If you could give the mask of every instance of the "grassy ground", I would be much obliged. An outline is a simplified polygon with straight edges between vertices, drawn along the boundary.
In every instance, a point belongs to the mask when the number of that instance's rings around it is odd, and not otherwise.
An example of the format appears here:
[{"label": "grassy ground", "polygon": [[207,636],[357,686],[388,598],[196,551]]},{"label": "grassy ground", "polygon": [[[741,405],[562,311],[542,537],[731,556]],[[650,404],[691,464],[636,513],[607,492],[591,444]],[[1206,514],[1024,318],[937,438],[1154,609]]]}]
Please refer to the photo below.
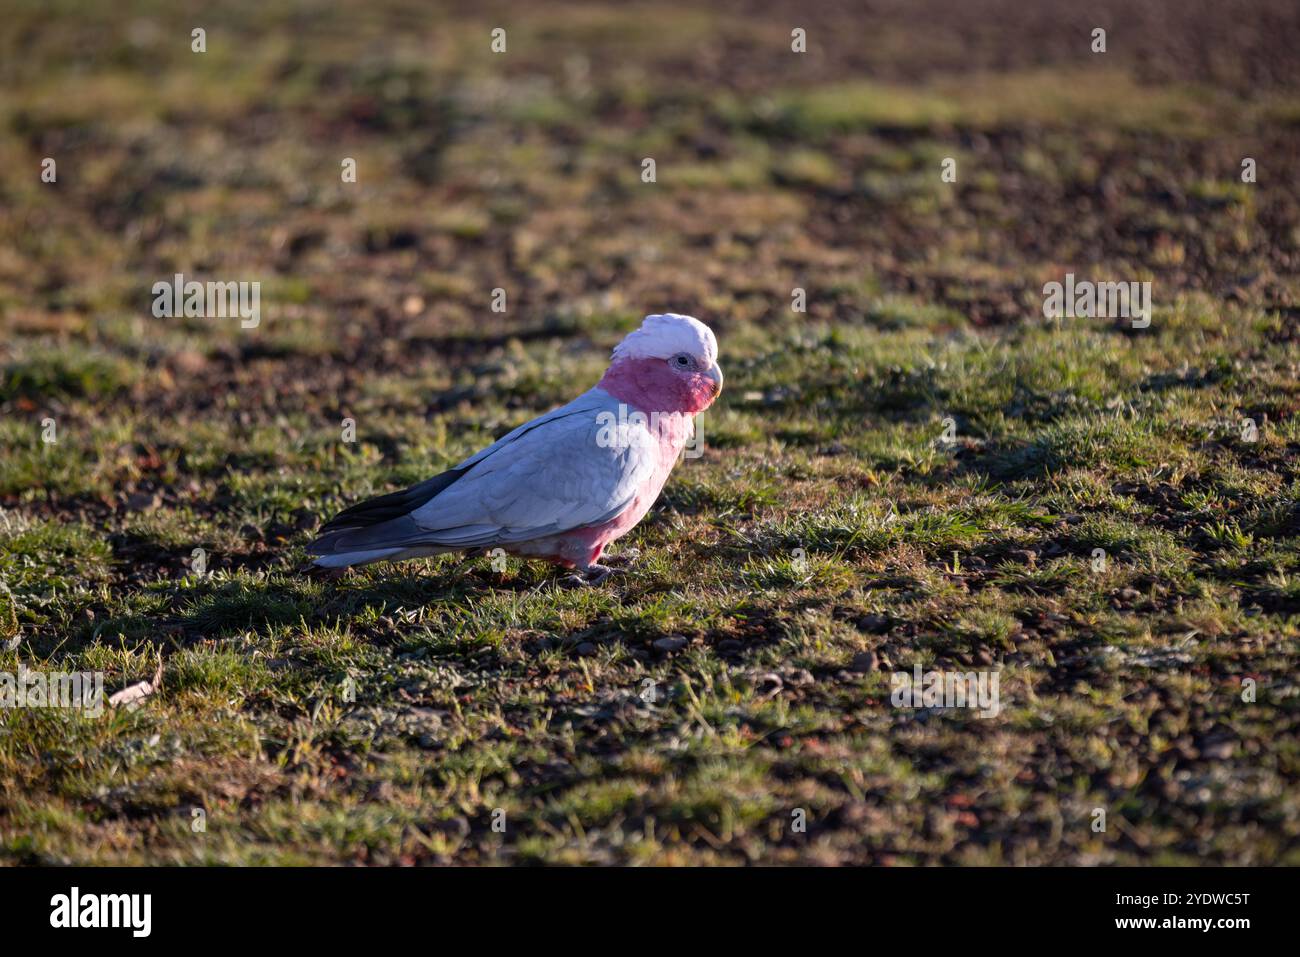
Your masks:
[{"label": "grassy ground", "polygon": [[[0,40],[0,670],[103,670],[110,692],[151,676],[161,655],[164,686],[135,710],[0,712],[0,861],[11,863],[1300,863],[1300,702],[1296,681],[1300,569],[1300,199],[1300,23],[1293,5],[947,4],[677,6],[338,4],[239,3],[191,16],[169,3],[87,6],[10,0]],[[564,591],[548,567],[445,557],[315,582],[299,572],[314,527],[348,501],[429,476],[596,381],[611,345],[647,311],[697,314],[717,330],[729,388],[703,421],[707,454],[681,463],[655,510],[622,545],[643,550],[633,573],[596,591]],[[1080,278],[1153,282],[1151,328],[1042,316],[1042,285],[1073,270]],[[262,281],[262,321],[153,318],[150,286],[173,275]],[[889,675],[913,667],[1000,673],[999,715],[893,708]],[[1088,50],[1095,25],[1109,28],[1107,54]],[[794,26],[809,30],[809,53],[789,52]],[[41,158],[57,160],[58,183],[40,182]],[[207,29],[207,53],[190,52],[192,27]],[[342,158],[358,161],[358,183],[341,183]],[[807,314],[790,311],[793,288],[807,289]],[[507,53],[488,49],[496,26],[507,29]],[[657,183],[641,182],[642,158],[656,159]],[[1258,182],[1240,181],[1245,156],[1257,160]]]}]

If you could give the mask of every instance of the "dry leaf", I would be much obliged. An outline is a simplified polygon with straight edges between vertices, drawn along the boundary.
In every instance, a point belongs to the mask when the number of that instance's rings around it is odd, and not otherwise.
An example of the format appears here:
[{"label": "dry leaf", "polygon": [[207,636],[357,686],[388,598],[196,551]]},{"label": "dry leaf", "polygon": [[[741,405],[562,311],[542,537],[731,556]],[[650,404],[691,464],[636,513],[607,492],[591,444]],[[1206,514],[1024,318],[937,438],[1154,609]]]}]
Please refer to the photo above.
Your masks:
[{"label": "dry leaf", "polygon": [[142,700],[160,690],[162,679],[162,663],[161,652],[158,654],[158,664],[152,680],[141,681],[131,685],[115,693],[107,700],[110,707],[116,707],[120,706],[135,707]]}]

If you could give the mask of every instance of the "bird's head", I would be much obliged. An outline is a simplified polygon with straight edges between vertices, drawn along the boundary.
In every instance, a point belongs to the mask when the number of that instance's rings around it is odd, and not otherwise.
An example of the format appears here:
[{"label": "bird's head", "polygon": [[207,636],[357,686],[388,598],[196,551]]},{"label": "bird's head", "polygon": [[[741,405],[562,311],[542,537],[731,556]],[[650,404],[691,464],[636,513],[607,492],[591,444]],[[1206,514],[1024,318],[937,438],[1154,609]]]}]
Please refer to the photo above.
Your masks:
[{"label": "bird's head", "polygon": [[702,322],[690,316],[669,313],[646,316],[639,328],[628,334],[613,350],[611,365],[599,385],[610,394],[647,412],[675,412],[693,415],[708,408],[723,389],[723,375],[717,363],[717,343],[713,332]]}]

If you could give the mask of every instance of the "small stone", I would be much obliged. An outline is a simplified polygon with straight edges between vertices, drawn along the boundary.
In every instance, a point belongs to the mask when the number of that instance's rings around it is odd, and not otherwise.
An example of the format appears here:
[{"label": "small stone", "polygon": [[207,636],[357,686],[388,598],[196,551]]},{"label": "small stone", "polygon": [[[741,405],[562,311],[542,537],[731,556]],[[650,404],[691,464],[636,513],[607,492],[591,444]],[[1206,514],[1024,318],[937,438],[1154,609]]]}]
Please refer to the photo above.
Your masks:
[{"label": "small stone", "polygon": [[859,673],[868,673],[877,670],[879,666],[879,662],[878,655],[873,651],[864,651],[859,653],[854,656],[849,666],[849,670]]},{"label": "small stone", "polygon": [[128,508],[134,511],[152,511],[158,507],[161,497],[157,491],[139,491],[130,495],[127,499],[126,504]]},{"label": "small stone", "polygon": [[375,783],[370,786],[367,792],[367,800],[377,802],[386,802],[391,800],[394,796],[395,792],[391,783],[387,781],[381,781]]},{"label": "small stone", "polygon": [[856,622],[857,627],[861,630],[868,633],[880,633],[886,631],[889,626],[889,618],[885,615],[877,613],[873,613],[859,617]]},{"label": "small stone", "polygon": [[727,639],[718,643],[716,647],[717,651],[722,654],[730,654],[738,652],[744,647],[742,642],[734,639]]},{"label": "small stone", "polygon": [[841,825],[853,827],[863,825],[878,816],[879,812],[874,811],[870,805],[865,802],[849,802],[838,809],[838,820]]},{"label": "small stone", "polygon": [[654,640],[653,647],[660,652],[669,653],[678,651],[685,647],[688,643],[684,637],[678,636],[671,636]]},{"label": "small stone", "polygon": [[597,646],[590,642],[583,642],[577,645],[576,652],[579,656],[586,657],[596,654]]},{"label": "small stone", "polygon": [[1204,739],[1200,744],[1200,752],[1203,757],[1213,760],[1228,760],[1236,753],[1236,740],[1232,738],[1222,737]]},{"label": "small stone", "polygon": [[191,375],[196,374],[204,370],[208,363],[206,357],[200,352],[192,350],[183,350],[173,355],[172,362],[178,372]]}]

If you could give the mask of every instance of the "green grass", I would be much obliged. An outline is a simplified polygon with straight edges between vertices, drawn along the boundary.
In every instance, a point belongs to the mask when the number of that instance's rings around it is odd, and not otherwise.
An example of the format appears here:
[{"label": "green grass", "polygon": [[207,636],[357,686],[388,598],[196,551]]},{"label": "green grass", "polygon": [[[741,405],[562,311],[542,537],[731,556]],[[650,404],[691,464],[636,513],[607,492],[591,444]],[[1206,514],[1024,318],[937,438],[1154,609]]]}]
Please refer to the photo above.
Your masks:
[{"label": "green grass", "polygon": [[[1049,68],[1000,66],[1008,51],[1038,49],[1032,24],[963,33],[961,63],[946,18],[882,20],[864,71],[858,25],[812,29],[815,52],[791,65],[788,32],[756,18],[646,5],[624,19],[596,11],[532,11],[511,21],[508,57],[488,53],[486,22],[454,11],[419,29],[405,0],[294,17],[277,2],[212,16],[207,59],[189,52],[187,26],[167,6],[140,1],[128,18],[24,3],[0,28],[0,163],[17,172],[58,157],[57,187],[14,174],[0,192],[0,672],[102,670],[109,693],[163,672],[162,689],[131,711],[0,711],[0,863],[1298,864],[1296,647],[1300,632],[1300,446],[1294,192],[1280,170],[1299,145],[1290,83],[1247,92],[1230,75],[1207,87],[1168,49],[1139,66],[1120,43],[1105,64],[1068,55]],[[564,590],[548,566],[446,556],[319,582],[302,573],[315,525],[348,502],[430,476],[597,381],[612,345],[651,310],[698,314],[717,330],[728,389],[703,419],[705,456],[681,462],[651,514],[613,550],[641,549],[633,569],[596,590]],[[1041,288],[1064,274],[1154,282],[1152,327],[1043,318]],[[174,273],[262,281],[263,323],[153,319],[147,290]],[[893,707],[890,674],[937,669],[999,673],[999,715]],[[1242,143],[1259,156],[1260,182],[1239,182]],[[726,83],[693,56],[727,50]],[[342,157],[358,159],[358,184],[339,182]],[[639,181],[643,157],[657,159],[659,183]],[[939,179],[944,158],[957,159],[957,183]],[[1099,806],[1114,826],[1091,830]]]}]

